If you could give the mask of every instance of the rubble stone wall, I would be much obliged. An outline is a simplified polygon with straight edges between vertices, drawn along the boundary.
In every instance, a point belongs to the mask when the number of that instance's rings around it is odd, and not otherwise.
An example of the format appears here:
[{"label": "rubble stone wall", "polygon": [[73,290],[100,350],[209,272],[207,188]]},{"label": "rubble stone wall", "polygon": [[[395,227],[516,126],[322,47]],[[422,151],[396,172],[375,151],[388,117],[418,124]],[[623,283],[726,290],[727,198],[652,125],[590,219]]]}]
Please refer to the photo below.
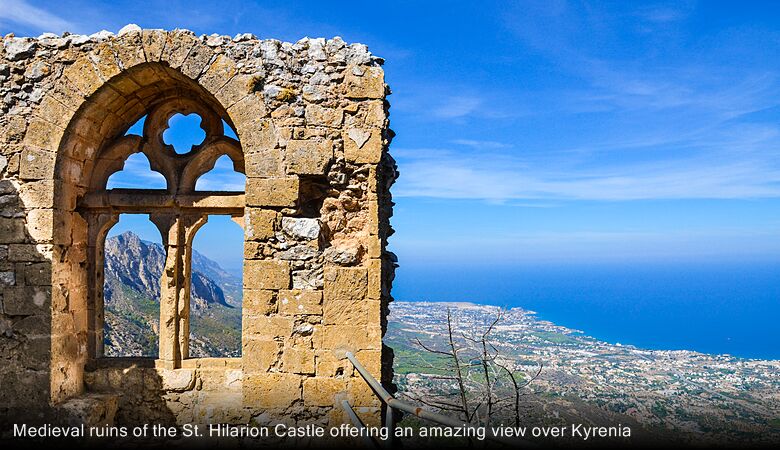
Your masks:
[{"label": "rubble stone wall", "polygon": [[[0,417],[49,416],[68,409],[82,420],[263,422],[283,418],[289,422],[333,423],[346,420],[337,404],[345,397],[368,422],[378,420],[378,402],[343,355],[351,350],[376,377],[390,383],[392,354],[382,344],[395,259],[386,249],[392,205],[389,189],[397,175],[395,163],[386,150],[391,139],[382,60],[370,54],[365,46],[336,39],[303,39],[295,43],[258,39],[252,35],[198,36],[187,30],[145,30],[129,25],[115,35],[104,31],[90,36],[45,34],[37,38],[4,36],[0,50],[0,381]],[[118,199],[98,179],[123,166],[125,155],[118,157],[108,149],[133,124],[160,104],[180,101],[183,109],[192,101],[214,110],[237,132],[247,181],[241,204],[245,231],[242,358],[177,359],[173,353],[157,360],[101,358],[102,280],[101,232],[104,238],[107,224],[89,219],[82,209],[98,199]],[[201,205],[220,200],[206,196],[192,201]],[[105,214],[122,212],[120,206],[109,206]]]}]

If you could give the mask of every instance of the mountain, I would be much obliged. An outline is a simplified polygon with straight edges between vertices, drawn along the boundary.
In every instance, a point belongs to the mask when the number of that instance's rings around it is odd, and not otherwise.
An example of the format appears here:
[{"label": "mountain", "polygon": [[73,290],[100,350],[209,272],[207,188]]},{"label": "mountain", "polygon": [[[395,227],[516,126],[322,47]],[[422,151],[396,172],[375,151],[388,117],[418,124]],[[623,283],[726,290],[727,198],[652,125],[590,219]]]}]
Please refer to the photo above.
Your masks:
[{"label": "mountain", "polygon": [[[105,356],[156,356],[158,349],[160,282],[166,259],[165,249],[159,244],[142,240],[135,234],[129,231],[107,239],[105,246],[105,271],[104,294],[105,316]],[[236,356],[240,354],[241,325],[242,281],[224,270],[218,264],[194,250],[192,255],[190,345],[190,355],[194,357],[217,356]]]}]

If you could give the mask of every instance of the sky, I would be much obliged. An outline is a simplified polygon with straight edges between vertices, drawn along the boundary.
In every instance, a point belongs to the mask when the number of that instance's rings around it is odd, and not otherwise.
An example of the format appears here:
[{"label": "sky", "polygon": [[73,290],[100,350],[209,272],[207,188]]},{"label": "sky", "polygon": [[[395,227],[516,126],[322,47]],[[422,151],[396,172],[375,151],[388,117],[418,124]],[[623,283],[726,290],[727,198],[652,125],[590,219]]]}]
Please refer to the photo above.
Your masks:
[{"label": "sky", "polygon": [[[780,33],[780,4],[700,2],[418,2],[330,2],[72,1],[45,2],[0,0],[0,32],[35,36],[45,31],[89,34],[105,29],[115,32],[129,22],[148,28],[188,28],[199,34],[251,34],[295,42],[302,37],[342,37],[348,42],[364,42],[374,54],[385,58],[386,79],[391,88],[391,128],[397,133],[390,150],[402,174],[392,191],[396,204],[390,248],[401,260],[400,278],[406,269],[440,264],[488,267],[492,265],[691,261],[775,261],[780,253]],[[215,259],[221,259],[219,224],[212,238],[198,238]],[[126,180],[144,180],[145,160],[128,162]],[[229,165],[220,163],[211,182],[234,184]],[[186,140],[187,131],[171,138]]]}]

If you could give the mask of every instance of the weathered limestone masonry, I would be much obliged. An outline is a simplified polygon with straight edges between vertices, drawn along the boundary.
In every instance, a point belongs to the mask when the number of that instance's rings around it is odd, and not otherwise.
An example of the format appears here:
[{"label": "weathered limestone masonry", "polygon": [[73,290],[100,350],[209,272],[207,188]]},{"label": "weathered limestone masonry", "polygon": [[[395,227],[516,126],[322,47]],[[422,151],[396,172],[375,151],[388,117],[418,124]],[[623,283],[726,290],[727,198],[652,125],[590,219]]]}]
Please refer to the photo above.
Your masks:
[{"label": "weathered limestone masonry", "polygon": [[[147,422],[244,423],[337,424],[347,420],[337,404],[347,398],[368,423],[379,421],[379,403],[343,356],[350,349],[376,377],[390,383],[392,354],[382,346],[395,257],[385,250],[393,207],[389,190],[397,175],[395,163],[386,150],[391,139],[382,60],[371,55],[365,46],[334,39],[303,39],[293,44],[249,36],[197,36],[187,30],[143,30],[131,24],[116,35],[105,31],[91,36],[44,34],[37,38],[4,37],[0,54],[0,95],[3,99],[0,128],[0,424],[5,431],[12,422],[53,420],[127,424]],[[103,240],[120,213],[146,212],[161,231],[168,253],[161,298],[159,359],[102,358]],[[243,349],[241,358],[188,359],[189,244],[208,214],[229,214],[245,225],[244,268]],[[127,156],[142,151],[168,182],[167,190],[106,190],[106,178],[123,167]],[[161,141],[169,118],[176,113],[199,113],[207,139],[187,155],[178,155]],[[247,177],[245,192],[195,192],[195,181],[226,153]],[[128,128],[146,115],[144,136],[124,136]],[[239,141],[224,136],[222,120],[234,128]]]}]

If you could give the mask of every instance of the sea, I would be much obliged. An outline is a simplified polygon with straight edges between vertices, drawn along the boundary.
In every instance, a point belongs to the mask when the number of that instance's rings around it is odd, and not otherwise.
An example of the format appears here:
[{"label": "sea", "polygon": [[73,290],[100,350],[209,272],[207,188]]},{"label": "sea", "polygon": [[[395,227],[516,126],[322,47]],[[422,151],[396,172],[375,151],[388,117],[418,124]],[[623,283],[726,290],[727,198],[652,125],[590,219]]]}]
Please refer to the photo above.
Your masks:
[{"label": "sea", "polygon": [[509,307],[519,307],[537,312],[537,318],[580,331],[600,340],[648,349],[669,350],[689,350],[712,354],[723,354],[752,359],[780,359],[780,262],[699,262],[661,263],[560,263],[481,266],[468,266],[456,264],[403,264],[397,269],[393,289],[394,299],[405,301],[460,301]]}]

